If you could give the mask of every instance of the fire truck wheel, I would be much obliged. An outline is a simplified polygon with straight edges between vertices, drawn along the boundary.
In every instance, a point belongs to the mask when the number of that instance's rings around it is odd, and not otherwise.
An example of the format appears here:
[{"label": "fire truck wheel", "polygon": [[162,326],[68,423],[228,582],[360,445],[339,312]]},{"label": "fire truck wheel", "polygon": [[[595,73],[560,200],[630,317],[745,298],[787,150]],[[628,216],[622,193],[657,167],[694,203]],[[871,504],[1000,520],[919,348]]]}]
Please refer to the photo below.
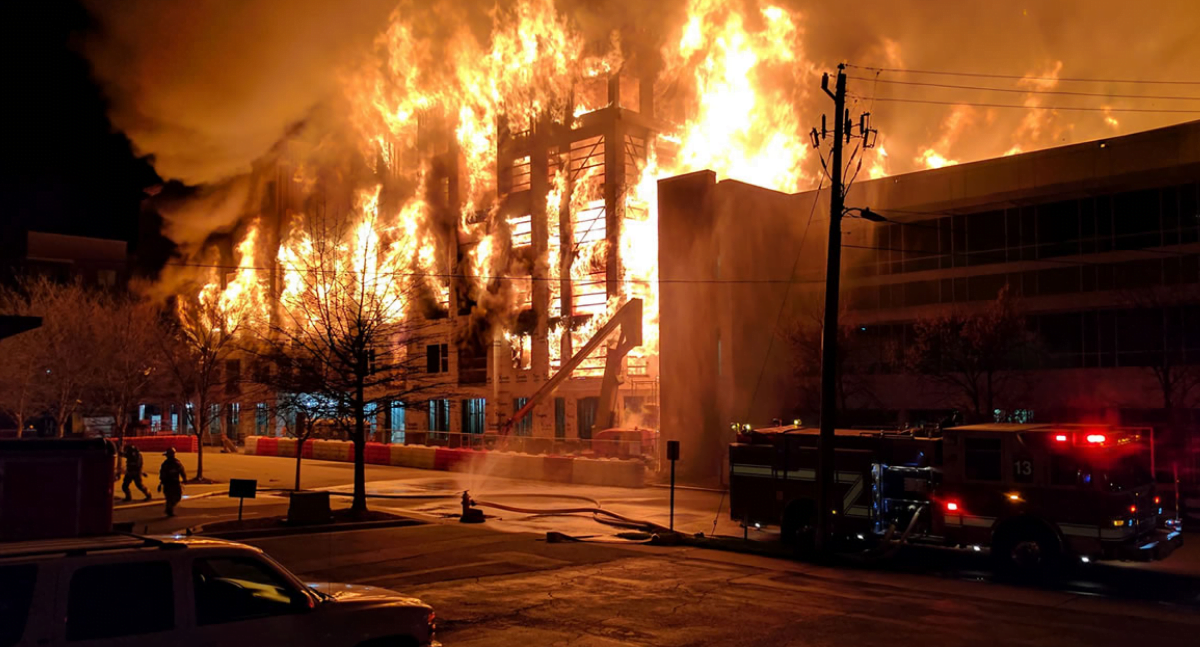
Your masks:
[{"label": "fire truck wheel", "polygon": [[816,518],[816,510],[813,502],[805,500],[794,500],[788,504],[784,511],[781,522],[781,538],[785,544],[794,547],[798,550],[803,550],[812,546],[814,541]]},{"label": "fire truck wheel", "polygon": [[1023,575],[1048,573],[1058,565],[1061,551],[1057,538],[1047,529],[1035,523],[1023,523],[1007,527],[1003,527],[997,532],[992,548],[992,555],[1004,571],[1014,574]]}]

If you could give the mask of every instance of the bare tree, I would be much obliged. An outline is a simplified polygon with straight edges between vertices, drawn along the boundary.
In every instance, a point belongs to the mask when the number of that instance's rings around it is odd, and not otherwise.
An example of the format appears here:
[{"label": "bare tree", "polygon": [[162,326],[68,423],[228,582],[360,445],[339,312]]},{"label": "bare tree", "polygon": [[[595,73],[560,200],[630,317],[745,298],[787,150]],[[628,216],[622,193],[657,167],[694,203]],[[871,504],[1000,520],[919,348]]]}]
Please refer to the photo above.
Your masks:
[{"label": "bare tree", "polygon": [[223,365],[239,351],[235,342],[245,317],[220,300],[207,298],[202,291],[199,298],[176,301],[176,315],[163,326],[158,338],[162,361],[173,381],[181,400],[185,402],[183,423],[197,438],[197,467],[193,481],[203,480],[203,459],[204,433],[220,415],[220,406],[214,414],[212,405],[223,405]]},{"label": "bare tree", "polygon": [[[784,333],[792,352],[793,374],[801,393],[801,406],[807,411],[820,411],[820,384],[822,353],[823,304],[815,299],[802,307],[801,315],[792,321]],[[870,381],[853,370],[855,366],[854,358],[861,350],[856,333],[858,326],[853,320],[853,314],[844,308],[839,315],[838,346],[835,384],[839,411],[847,411],[852,403],[868,403],[876,400]]]},{"label": "bare tree", "polygon": [[[41,333],[36,329],[0,340],[0,355],[3,359],[3,368],[0,372],[0,410],[15,423],[19,437],[24,435],[27,421],[40,412],[35,393],[38,377],[45,374],[40,367],[41,345]],[[31,310],[25,295],[12,288],[0,287],[0,311],[27,315]]]},{"label": "bare tree", "polygon": [[908,348],[905,360],[909,369],[948,389],[968,413],[971,422],[990,420],[996,405],[1013,396],[1021,377],[1022,355],[1033,347],[1033,341],[1017,303],[1007,285],[998,292],[997,298],[978,311],[969,312],[950,310],[938,316],[917,320],[914,326],[915,338],[913,345]]},{"label": "bare tree", "polygon": [[285,426],[285,434],[297,440],[294,490],[299,491],[301,487],[301,470],[304,444],[316,434],[317,426],[321,421],[341,418],[343,413],[336,410],[336,404],[302,391],[289,390],[276,393],[275,399],[275,414],[291,420],[291,424]]},{"label": "bare tree", "polygon": [[1161,344],[1161,352],[1148,353],[1154,360],[1144,368],[1153,375],[1161,397],[1164,409],[1169,410],[1180,407],[1188,407],[1200,393],[1200,363],[1184,356],[1184,343],[1190,327],[1198,325],[1194,315],[1188,316],[1189,308],[1193,310],[1200,304],[1200,287],[1194,284],[1177,285],[1149,285],[1119,290],[1118,297],[1123,304],[1152,316],[1162,316],[1162,340],[1149,340],[1152,347]]},{"label": "bare tree", "polygon": [[283,288],[269,325],[256,327],[255,353],[274,360],[285,386],[291,379],[285,373],[301,371],[304,395],[325,403],[321,406],[346,415],[334,415],[335,423],[345,426],[355,447],[353,512],[366,511],[365,474],[365,446],[368,414],[392,401],[417,397],[433,384],[425,369],[425,344],[433,325],[417,312],[428,310],[431,297],[426,277],[412,271],[415,264],[404,244],[378,238],[372,228],[361,224],[374,218],[373,205],[361,204],[351,218],[321,213],[304,217],[298,224],[304,238],[282,248],[280,256]]},{"label": "bare tree", "polygon": [[162,355],[158,351],[158,342],[161,337],[162,314],[159,308],[149,301],[130,295],[112,295],[104,297],[96,314],[95,324],[99,329],[95,351],[98,362],[95,382],[89,390],[93,406],[103,410],[113,419],[113,435],[124,438],[132,421],[131,411],[151,392],[155,382],[163,373]]},{"label": "bare tree", "polygon": [[47,414],[54,422],[58,437],[64,435],[67,422],[79,408],[87,388],[94,382],[98,364],[95,349],[99,329],[96,318],[101,309],[102,294],[86,289],[80,282],[58,283],[44,277],[22,279],[15,288],[6,289],[1,296],[5,309],[20,314],[43,317],[41,327],[4,341],[6,356],[11,350],[14,372],[5,378],[6,394],[2,399],[6,411],[23,427],[31,415]]}]

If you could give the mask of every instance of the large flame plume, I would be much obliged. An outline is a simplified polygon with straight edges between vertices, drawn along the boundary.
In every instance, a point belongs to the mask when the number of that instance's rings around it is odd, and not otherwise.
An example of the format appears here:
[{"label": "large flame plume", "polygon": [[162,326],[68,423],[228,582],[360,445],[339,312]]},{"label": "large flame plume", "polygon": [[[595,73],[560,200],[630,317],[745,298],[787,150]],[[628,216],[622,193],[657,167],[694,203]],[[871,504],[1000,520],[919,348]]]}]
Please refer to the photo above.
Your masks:
[{"label": "large flame plume", "polygon": [[[1045,93],[1064,87],[1061,79],[1102,69],[1116,77],[1161,76],[1187,69],[1182,51],[1198,51],[1181,18],[1147,23],[1149,13],[1114,2],[1088,13],[1122,19],[1121,35],[1138,26],[1157,37],[1146,55],[1170,67],[1136,68],[1101,43],[1111,27],[1078,24],[1076,14],[1056,5],[1026,10],[995,6],[989,16],[956,14],[941,2],[866,2],[851,12],[831,3],[686,0],[643,11],[636,2],[576,3],[547,0],[508,0],[495,4],[402,2],[384,19],[379,2],[351,11],[355,19],[312,43],[337,64],[317,74],[303,40],[289,43],[304,72],[291,79],[276,42],[267,42],[268,56],[247,42],[247,67],[263,63],[261,84],[239,83],[230,94],[241,103],[213,108],[211,96],[196,111],[182,99],[196,90],[171,77],[155,90],[117,68],[113,52],[132,50],[142,64],[133,70],[161,79],[173,56],[203,46],[187,39],[169,52],[155,51],[136,35],[157,4],[116,16],[97,7],[114,40],[90,47],[98,75],[114,96],[113,120],[143,153],[154,154],[159,173],[196,184],[226,183],[258,158],[278,155],[285,131],[319,141],[297,170],[314,186],[335,174],[351,196],[337,273],[361,298],[388,302],[388,318],[415,317],[418,293],[443,306],[450,300],[451,274],[465,275],[478,311],[522,354],[527,342],[513,329],[538,280],[549,283],[551,317],[564,317],[557,297],[569,285],[575,315],[591,315],[580,325],[559,325],[551,331],[551,364],[561,364],[564,334],[575,349],[621,305],[633,296],[645,300],[645,341],[631,365],[649,366],[657,352],[657,179],[701,169],[788,193],[814,187],[823,171],[805,133],[829,107],[818,87],[820,74],[845,59],[895,68],[1021,70],[1027,78],[1008,85],[1026,93],[1005,96],[1025,110],[986,107],[993,96],[920,90],[951,105],[887,105],[870,97],[902,96],[906,88],[883,84],[891,78],[865,68],[853,71],[854,111],[872,110],[882,145],[861,153],[870,178],[959,163],[1184,120],[1186,115],[1117,113],[1119,101],[1108,101],[1076,114],[1046,108],[1065,101]],[[522,252],[531,238],[531,214],[503,213],[498,157],[504,133],[524,133],[549,120],[569,129],[606,103],[588,88],[636,65],[655,70],[652,99],[663,126],[643,147],[620,199],[625,217],[616,250],[604,232],[604,173],[588,168],[568,180],[568,164],[551,165],[545,213],[551,228],[549,248],[537,254]],[[196,299],[219,307],[227,328],[258,323],[272,316],[271,299],[285,309],[310,297],[313,286],[302,274],[323,245],[308,213],[292,213],[273,249],[266,249],[261,222],[245,223],[243,208],[232,274],[208,276]],[[423,138],[441,131],[460,161],[457,205],[440,203],[442,177],[432,160],[445,151]],[[290,17],[298,33],[312,35],[329,12],[306,4]],[[617,292],[606,290],[606,260],[611,253],[621,258]],[[273,262],[282,271],[275,298],[261,267]],[[280,87],[289,103],[272,94],[263,109],[252,99]],[[238,9],[239,17],[261,18],[259,9]],[[567,224],[566,249],[557,232],[560,221]],[[1182,15],[1196,15],[1196,7],[1180,4]],[[181,21],[190,14],[159,9]],[[214,21],[200,33],[211,39]]]}]

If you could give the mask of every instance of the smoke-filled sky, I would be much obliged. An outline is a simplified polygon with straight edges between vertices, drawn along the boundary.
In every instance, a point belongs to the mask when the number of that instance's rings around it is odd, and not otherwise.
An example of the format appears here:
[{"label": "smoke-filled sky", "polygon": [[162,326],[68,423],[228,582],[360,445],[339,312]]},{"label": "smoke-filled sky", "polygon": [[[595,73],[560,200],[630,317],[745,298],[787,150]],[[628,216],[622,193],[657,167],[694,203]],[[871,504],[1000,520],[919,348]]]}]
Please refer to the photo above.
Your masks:
[{"label": "smoke-filled sky", "polygon": [[[86,0],[93,21],[76,42],[104,96],[112,128],[128,137],[137,156],[147,156],[162,179],[219,187],[242,174],[288,132],[312,123],[314,111],[337,96],[344,71],[371,51],[376,35],[386,27],[397,0],[241,0],[235,3],[216,0]],[[1139,3],[1123,0],[999,2],[948,0],[863,0],[851,3],[804,0],[780,0],[779,6],[798,13],[802,57],[796,64],[818,72],[842,62],[885,67],[1075,78],[1196,81],[1200,50],[1200,5],[1193,0],[1161,0]],[[940,159],[965,161],[1128,132],[1194,119],[1200,115],[1086,111],[1036,111],[861,101],[854,110],[871,109],[889,158],[873,161],[890,174],[923,168],[931,149]],[[690,4],[715,4],[706,0],[670,0],[663,2],[559,0],[558,7],[588,42],[603,41],[608,33],[619,28],[658,51],[679,34]],[[870,70],[851,69],[850,88],[853,93],[937,101],[1153,109],[1178,108],[1200,110],[1200,101],[994,92],[876,83]],[[487,42],[494,2],[409,2],[398,10],[411,15],[430,57],[446,59],[455,27],[468,24],[479,42]],[[1117,83],[1033,82],[980,78],[884,74],[878,79],[1106,94],[1200,96],[1200,86]],[[812,79],[812,88],[796,107],[806,131],[829,106]],[[741,0],[744,13],[757,16],[759,6],[753,0]]]},{"label": "smoke-filled sky", "polygon": [[[374,35],[383,29],[395,0],[360,0],[332,3],[315,0],[244,0],[240,2],[181,0],[138,0],[89,4],[101,25],[87,40],[85,51],[110,101],[112,125],[128,134],[139,154],[152,155],[159,175],[192,184],[219,181],[242,172],[336,89],[339,69],[371,46]],[[919,69],[1117,79],[1192,79],[1200,54],[1200,5],[1191,0],[1133,3],[1126,0],[999,2],[873,0],[845,3],[787,0],[780,5],[800,11],[805,56],[823,69],[843,60],[858,64]],[[1112,113],[1115,126],[1100,112],[1070,112],[1022,125],[1024,112],[974,109],[950,124],[951,107],[877,102],[872,108],[884,141],[892,148],[891,172],[910,170],[921,146],[943,141],[942,154],[955,159],[974,159],[1007,151],[1013,146],[1041,147],[1107,134],[1129,132],[1195,117],[1186,115]],[[687,3],[675,0],[646,11],[647,3],[610,1],[558,3],[587,36],[638,24],[640,37],[666,39],[683,21]],[[1021,104],[1028,95],[880,84],[851,80],[851,89],[862,94],[939,100]],[[1200,109],[1198,102],[1041,95],[1041,105]],[[1177,95],[1196,87],[1059,83],[1057,88],[1101,93]],[[490,2],[436,3],[434,12],[477,24],[476,31],[487,30]],[[887,74],[879,78],[1030,89],[1012,82],[956,77],[917,77]],[[411,9],[415,19],[425,20],[427,8]],[[815,122],[819,103],[803,119]],[[432,49],[448,46],[434,35]],[[872,76],[868,70],[851,70],[855,76]]]}]

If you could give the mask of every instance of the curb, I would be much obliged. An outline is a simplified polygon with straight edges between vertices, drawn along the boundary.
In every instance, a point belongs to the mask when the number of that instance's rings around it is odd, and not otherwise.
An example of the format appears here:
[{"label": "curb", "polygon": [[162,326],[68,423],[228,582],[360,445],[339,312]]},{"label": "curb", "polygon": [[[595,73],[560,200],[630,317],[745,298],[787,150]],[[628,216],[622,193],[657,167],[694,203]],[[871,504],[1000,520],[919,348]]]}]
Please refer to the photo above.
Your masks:
[{"label": "curb", "polygon": [[[121,505],[118,505],[114,500],[114,511],[164,505],[164,500],[160,495],[158,498]],[[215,491],[211,492],[207,492],[194,495],[186,495],[181,499],[181,503],[187,501],[219,495],[224,493],[224,491]]]},{"label": "curb", "polygon": [[290,527],[238,530],[234,530],[219,532],[205,533],[202,526],[194,530],[192,535],[231,540],[266,538],[310,534],[315,534],[361,530],[366,530],[423,525],[428,523],[419,519],[406,518],[402,519],[316,525],[297,527]]}]

